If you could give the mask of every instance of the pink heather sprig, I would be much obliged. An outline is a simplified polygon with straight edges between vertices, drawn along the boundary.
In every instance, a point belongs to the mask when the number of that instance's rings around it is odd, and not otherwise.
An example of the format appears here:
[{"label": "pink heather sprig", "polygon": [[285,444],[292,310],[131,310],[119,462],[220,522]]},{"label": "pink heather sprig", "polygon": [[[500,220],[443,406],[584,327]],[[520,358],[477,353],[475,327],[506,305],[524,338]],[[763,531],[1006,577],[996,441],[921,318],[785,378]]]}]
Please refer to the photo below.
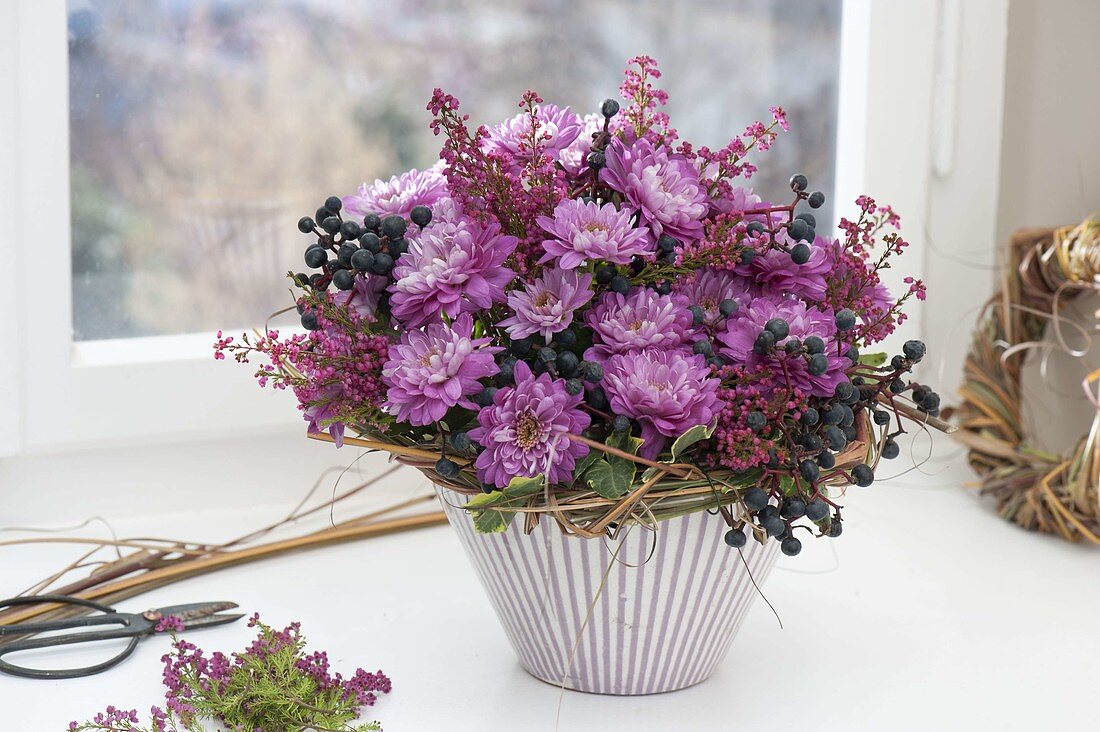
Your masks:
[{"label": "pink heather sprig", "polygon": [[202,732],[212,723],[229,730],[324,729],[333,732],[365,732],[381,730],[378,723],[354,724],[363,708],[375,705],[380,695],[391,692],[391,681],[382,671],[368,672],[359,667],[350,678],[332,671],[325,651],[306,652],[300,624],[295,621],[280,631],[266,625],[254,614],[248,626],[260,629],[257,637],[245,650],[228,655],[218,652],[208,654],[193,644],[173,636],[173,652],[163,656],[162,682],[165,688],[165,707],[151,707],[149,725],[141,725],[137,710],[123,710],[110,706],[87,722],[70,722],[69,732]]},{"label": "pink heather sprig", "polygon": [[622,112],[623,118],[635,138],[646,137],[653,143],[664,142],[670,144],[678,138],[677,131],[670,126],[670,119],[667,113],[657,110],[667,104],[669,94],[653,85],[652,81],[661,78],[662,75],[655,60],[647,55],[639,55],[628,60],[623,82],[619,87],[620,96],[630,102]]},{"label": "pink heather sprig", "polygon": [[703,162],[702,169],[709,175],[712,195],[728,195],[730,186],[728,179],[743,177],[749,180],[758,169],[755,165],[745,161],[746,155],[753,150],[768,151],[778,136],[777,128],[783,131],[790,130],[783,107],[771,107],[772,121],[768,124],[758,121],[747,126],[740,136],[734,138],[723,148],[714,151],[705,146],[698,149],[697,156]]}]

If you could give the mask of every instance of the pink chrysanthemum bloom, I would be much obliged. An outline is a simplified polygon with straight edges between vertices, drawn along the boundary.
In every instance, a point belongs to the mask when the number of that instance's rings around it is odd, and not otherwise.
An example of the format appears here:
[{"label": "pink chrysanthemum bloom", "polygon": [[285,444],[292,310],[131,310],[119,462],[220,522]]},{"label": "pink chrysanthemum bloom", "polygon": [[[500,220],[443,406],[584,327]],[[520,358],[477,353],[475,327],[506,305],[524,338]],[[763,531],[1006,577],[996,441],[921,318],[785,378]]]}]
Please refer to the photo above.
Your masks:
[{"label": "pink chrysanthemum bloom", "polygon": [[365,318],[372,322],[376,320],[375,316],[381,295],[385,290],[389,282],[389,278],[368,273],[355,275],[353,293],[350,299],[346,301],[349,308],[355,310],[361,318]]},{"label": "pink chrysanthemum bloom", "polygon": [[507,295],[508,305],[514,312],[512,316],[500,321],[499,325],[506,328],[511,338],[520,339],[538,333],[548,342],[554,333],[565,330],[572,323],[575,311],[587,303],[593,296],[591,289],[592,275],[579,273],[573,270],[546,269],[541,276],[522,290],[514,290]]},{"label": "pink chrysanthemum bloom", "polygon": [[726,319],[720,311],[720,304],[725,300],[730,299],[736,302],[739,309],[748,307],[758,292],[754,283],[749,279],[727,270],[718,270],[707,268],[695,272],[673,283],[673,292],[685,297],[689,305],[695,305],[703,309],[705,316],[705,325],[714,326]]},{"label": "pink chrysanthemum bloom", "polygon": [[392,314],[406,326],[417,327],[439,318],[441,312],[454,319],[459,313],[482,310],[505,300],[504,289],[515,276],[515,272],[503,265],[519,243],[516,237],[503,234],[495,220],[483,225],[468,220],[456,224],[445,223],[430,226],[410,239],[409,251],[402,255],[394,269],[395,282],[390,289]]},{"label": "pink chrysanthemum bloom", "polygon": [[377,180],[372,184],[363,183],[355,194],[342,198],[345,217],[361,220],[369,213],[374,213],[380,216],[399,215],[407,218],[413,207],[420,205],[433,206],[449,196],[446,180],[442,173],[441,166],[439,164],[422,172],[414,169],[392,177],[387,181]]},{"label": "pink chrysanthemum bloom", "polygon": [[620,138],[616,138],[606,149],[606,165],[600,172],[600,179],[626,198],[625,207],[640,213],[641,219],[652,231],[653,240],[666,233],[682,242],[696,241],[703,233],[702,221],[708,212],[710,199],[694,165],[681,155],[671,154],[662,146],[655,147],[645,138],[639,139],[629,146]]},{"label": "pink chrysanthemum bloom", "polygon": [[526,362],[520,361],[515,364],[515,386],[502,388],[494,395],[493,403],[478,413],[479,427],[469,431],[470,438],[485,448],[476,461],[479,480],[501,488],[507,486],[512,478],[546,475],[550,484],[566,481],[571,477],[577,459],[587,454],[589,448],[568,438],[569,434],[578,434],[589,426],[591,417],[578,408],[583,398],[583,394],[569,395],[563,381],[545,373],[535,378]]},{"label": "pink chrysanthemum bloom", "polygon": [[[726,330],[718,332],[717,339],[723,344],[719,351],[737,365],[745,365],[751,368],[773,364],[777,382],[773,385],[776,389],[786,387],[785,379],[789,378],[791,386],[813,396],[831,396],[840,382],[846,380],[845,369],[850,363],[847,358],[839,353],[834,316],[831,310],[808,309],[805,303],[799,300],[780,296],[759,296],[738,317],[728,321]],[[810,336],[818,336],[825,342],[828,368],[822,375],[811,375],[804,356],[790,356],[782,349],[787,340],[794,338],[804,341]],[[789,336],[777,342],[775,349],[768,356],[761,356],[754,352],[755,340],[771,318],[780,318],[788,323]]]},{"label": "pink chrysanthemum bloom", "polygon": [[616,354],[639,352],[644,349],[669,350],[683,347],[693,335],[692,320],[688,302],[680,295],[659,295],[651,289],[638,287],[625,295],[606,291],[595,306],[585,313],[585,322],[592,328],[595,342],[584,354],[585,359],[602,362]]},{"label": "pink chrysanthemum bloom", "polygon": [[[767,207],[760,197],[754,193],[753,189],[741,186],[731,186],[727,191],[718,195],[711,200],[712,210],[718,213],[740,213],[748,210]],[[766,220],[765,215],[751,215],[747,220]]]},{"label": "pink chrysanthemum bloom", "polygon": [[[539,104],[535,110],[541,149],[554,160],[579,137],[582,129],[582,119],[568,107],[562,108],[552,104]],[[530,146],[531,130],[531,118],[528,112],[524,111],[511,118],[489,129],[484,145],[485,152],[503,155],[509,158],[515,158]]]},{"label": "pink chrysanthemum bloom", "polygon": [[[789,253],[776,249],[755,257],[751,264],[737,266],[736,271],[772,291],[786,293],[815,302],[824,301],[827,287],[826,279],[833,269],[835,263],[832,253],[835,240],[816,237],[812,245],[809,260],[802,264],[795,264]],[[783,232],[776,235],[776,241],[790,245],[795,243]]]},{"label": "pink chrysanthemum bloom", "polygon": [[483,389],[478,380],[500,372],[493,356],[503,348],[490,345],[491,338],[472,338],[473,320],[471,314],[463,313],[449,326],[442,323],[433,323],[420,330],[405,330],[400,341],[389,348],[389,359],[383,367],[382,377],[389,390],[384,407],[393,412],[399,421],[421,426],[439,421],[452,406],[459,405],[473,410],[478,408],[467,397]]},{"label": "pink chrysanthemum bloom", "polygon": [[615,413],[627,416],[639,422],[644,443],[639,454],[648,459],[656,458],[670,438],[678,437],[695,425],[712,423],[722,407],[716,395],[721,380],[711,377],[711,371],[703,357],[678,351],[648,351],[612,356],[607,363],[602,383]]},{"label": "pink chrysanthemum bloom", "polygon": [[555,208],[553,217],[539,216],[536,221],[540,227],[556,238],[543,241],[544,254],[538,263],[546,263],[560,257],[559,266],[564,269],[573,269],[583,264],[586,259],[598,259],[622,265],[629,264],[634,255],[653,255],[654,247],[646,228],[634,228],[630,211],[616,209],[614,204],[608,203],[601,206],[593,202],[586,203],[578,199],[566,199]]}]

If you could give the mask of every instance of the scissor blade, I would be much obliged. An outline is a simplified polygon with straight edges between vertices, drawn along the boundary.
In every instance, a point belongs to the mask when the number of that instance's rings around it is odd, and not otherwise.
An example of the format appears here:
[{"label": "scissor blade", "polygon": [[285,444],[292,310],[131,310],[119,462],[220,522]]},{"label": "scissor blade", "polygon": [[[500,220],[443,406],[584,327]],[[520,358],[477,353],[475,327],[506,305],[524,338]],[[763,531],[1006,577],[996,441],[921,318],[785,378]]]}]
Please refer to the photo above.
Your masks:
[{"label": "scissor blade", "polygon": [[186,624],[195,619],[210,616],[222,611],[239,607],[236,603],[224,601],[184,604],[162,607],[155,610],[165,617],[172,616],[178,618]]},{"label": "scissor blade", "polygon": [[186,630],[198,629],[217,626],[234,622],[245,616],[245,614],[217,614],[193,619],[184,622],[184,626]]}]

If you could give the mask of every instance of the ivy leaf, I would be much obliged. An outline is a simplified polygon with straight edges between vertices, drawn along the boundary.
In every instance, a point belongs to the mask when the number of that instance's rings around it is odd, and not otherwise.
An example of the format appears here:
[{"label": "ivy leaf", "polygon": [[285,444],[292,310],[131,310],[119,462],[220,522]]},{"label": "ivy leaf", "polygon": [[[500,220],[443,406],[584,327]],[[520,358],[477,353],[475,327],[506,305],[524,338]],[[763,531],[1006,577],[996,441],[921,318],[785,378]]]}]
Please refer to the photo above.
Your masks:
[{"label": "ivy leaf", "polygon": [[887,358],[886,352],[879,352],[875,353],[861,354],[859,358],[859,363],[863,365],[874,367],[880,367],[886,362]]},{"label": "ivy leaf", "polygon": [[481,494],[470,498],[465,507],[470,512],[476,531],[480,533],[498,533],[506,530],[516,515],[516,509],[521,507],[528,497],[537,493],[543,489],[543,476],[534,477],[516,477],[503,489]]},{"label": "ivy leaf", "polygon": [[632,485],[635,471],[634,462],[625,459],[611,456],[608,460],[598,460],[590,466],[586,473],[586,480],[590,487],[601,497],[611,500],[617,499],[629,492]]},{"label": "ivy leaf", "polygon": [[572,478],[574,483],[581,479],[589,467],[601,458],[603,454],[601,451],[590,448],[588,453],[576,463]]},{"label": "ivy leaf", "polygon": [[709,425],[698,424],[694,426],[686,431],[674,441],[671,448],[672,462],[676,462],[686,449],[692,445],[700,441],[711,437],[717,425],[717,419]]},{"label": "ivy leaf", "polygon": [[[636,455],[643,444],[643,440],[632,436],[627,431],[620,433],[613,433],[607,438],[606,443],[609,447],[615,448],[631,454]],[[614,459],[623,460],[625,459],[616,457]]]}]

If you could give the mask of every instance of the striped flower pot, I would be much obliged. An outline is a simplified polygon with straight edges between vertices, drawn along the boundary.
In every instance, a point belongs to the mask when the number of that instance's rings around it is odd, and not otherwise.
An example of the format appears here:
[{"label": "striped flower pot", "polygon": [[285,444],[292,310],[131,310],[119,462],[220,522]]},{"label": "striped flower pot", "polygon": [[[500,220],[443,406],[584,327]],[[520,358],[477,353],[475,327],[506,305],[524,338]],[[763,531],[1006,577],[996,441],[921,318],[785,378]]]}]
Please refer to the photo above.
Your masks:
[{"label": "striped flower pot", "polygon": [[724,521],[703,511],[663,522],[656,533],[634,526],[616,541],[565,536],[553,521],[545,520],[528,536],[517,519],[503,534],[476,534],[469,516],[461,507],[466,497],[445,489],[439,489],[445,512],[456,531],[525,670],[543,681],[575,690],[618,695],[650,694],[682,689],[706,680],[723,660],[757,593],[752,579],[761,584],[775,562],[777,541],[763,547],[751,539],[742,551],[745,561],[723,544]]}]

